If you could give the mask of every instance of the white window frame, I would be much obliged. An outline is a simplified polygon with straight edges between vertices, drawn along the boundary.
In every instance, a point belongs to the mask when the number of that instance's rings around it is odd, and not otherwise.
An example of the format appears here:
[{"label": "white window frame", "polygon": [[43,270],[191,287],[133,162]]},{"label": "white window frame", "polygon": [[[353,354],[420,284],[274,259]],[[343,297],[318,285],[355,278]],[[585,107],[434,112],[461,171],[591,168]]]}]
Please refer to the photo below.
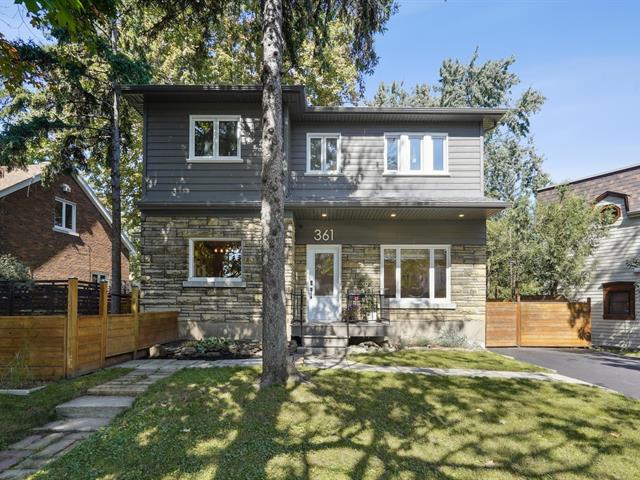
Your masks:
[{"label": "white window frame", "polygon": [[[342,163],[341,154],[341,133],[314,133],[310,132],[306,134],[306,175],[310,175],[333,176],[341,174]],[[333,138],[337,139],[337,163],[335,172],[326,170],[326,140],[329,138]],[[320,137],[321,141],[321,170],[311,170],[311,139],[315,139]]]},{"label": "white window frame", "polygon": [[94,275],[98,277],[98,278],[103,277],[104,279],[105,280],[100,280],[96,283],[102,283],[102,281],[106,281],[106,282],[110,283],[110,275],[104,272],[94,271],[92,273],[91,271],[92,278]]},{"label": "white window frame", "polygon": [[[383,175],[396,176],[449,176],[448,145],[448,134],[445,132],[384,132],[384,170]],[[410,171],[410,137],[421,137],[421,156],[422,170]],[[388,137],[399,138],[398,145],[398,170],[389,170],[387,162],[387,141]],[[443,170],[434,170],[433,145],[432,138],[443,138]]]},{"label": "white window frame", "polygon": [[[380,245],[380,293],[384,294],[384,287],[385,283],[384,272],[384,250],[395,250],[396,256],[395,280],[396,290],[396,294],[395,298],[389,298],[389,306],[393,308],[439,308],[454,309],[455,307],[451,300],[451,246],[444,244],[425,244],[421,245],[411,244],[396,244],[392,245]],[[425,249],[429,250],[429,298],[401,298],[401,256],[400,251],[403,250],[413,249],[411,250]],[[446,298],[435,298],[435,276],[434,251],[438,249],[445,250],[447,258],[446,273]]]},{"label": "white window frame", "polygon": [[[77,235],[76,225],[77,213],[77,207],[76,203],[70,201],[59,197],[55,197],[55,202],[59,202],[63,204],[62,213],[62,226],[55,225],[55,210],[54,213],[54,223],[53,230],[57,232],[70,234]],[[70,230],[63,225],[66,225],[66,205],[72,205],[72,227]]]},{"label": "white window frame", "polygon": [[[189,154],[187,161],[191,163],[238,163],[243,161],[241,155],[241,141],[242,137],[241,126],[241,116],[237,115],[189,115]],[[195,137],[194,133],[196,121],[213,121],[213,149],[214,155],[210,156],[195,156]],[[238,154],[235,156],[219,156],[219,121],[237,121],[237,130],[236,134],[237,140],[237,150]]]},{"label": "white window frame", "polygon": [[[203,284],[214,287],[244,286],[244,264],[243,260],[244,252],[244,242],[239,238],[204,237],[189,238],[188,267],[188,282],[194,282]],[[194,243],[199,241],[239,242],[241,247],[241,273],[239,277],[230,278],[224,277],[197,277],[194,275],[195,271],[194,264]]]}]

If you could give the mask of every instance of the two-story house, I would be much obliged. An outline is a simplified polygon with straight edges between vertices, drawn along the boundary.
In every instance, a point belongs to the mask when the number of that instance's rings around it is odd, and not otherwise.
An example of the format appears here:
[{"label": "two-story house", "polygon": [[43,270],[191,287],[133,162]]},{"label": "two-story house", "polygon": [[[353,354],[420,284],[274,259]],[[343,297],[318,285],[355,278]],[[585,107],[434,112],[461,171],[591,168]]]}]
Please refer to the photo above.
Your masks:
[{"label": "two-story house", "polygon": [[[286,287],[292,336],[340,335],[345,323],[360,320],[347,335],[385,336],[397,339],[435,338],[450,330],[477,344],[484,344],[485,320],[485,219],[505,207],[505,203],[483,197],[483,134],[497,124],[505,109],[439,108],[309,107],[302,86],[283,87],[286,172]],[[261,190],[261,88],[253,86],[123,86],[124,97],[144,116],[144,193],[140,206],[142,213],[142,304],[145,309],[179,308],[182,335],[198,337],[211,335],[260,338],[262,297],[260,214]]]},{"label": "two-story house", "polygon": [[[640,313],[640,299],[637,293],[637,284],[640,279],[640,269],[629,267],[628,261],[640,256],[640,164],[627,167],[589,176],[561,184],[570,191],[594,203],[596,208],[601,210],[610,223],[607,234],[601,241],[593,256],[589,260],[588,269],[590,273],[587,283],[575,292],[576,297],[581,300],[591,299],[592,344],[625,348],[640,348],[640,323],[637,318]],[[547,202],[557,200],[557,186],[549,186],[538,191],[537,196],[538,201]]]}]

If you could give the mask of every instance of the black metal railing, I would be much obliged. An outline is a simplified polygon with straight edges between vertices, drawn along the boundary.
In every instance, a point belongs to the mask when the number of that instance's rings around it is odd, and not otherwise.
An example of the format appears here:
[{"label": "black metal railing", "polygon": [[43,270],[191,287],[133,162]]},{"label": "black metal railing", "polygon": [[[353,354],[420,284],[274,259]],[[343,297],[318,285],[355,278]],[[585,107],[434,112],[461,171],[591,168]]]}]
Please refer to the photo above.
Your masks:
[{"label": "black metal railing", "polygon": [[299,323],[302,327],[303,321],[304,323],[306,294],[305,289],[301,289],[292,293],[292,324]]},{"label": "black metal railing", "polygon": [[345,323],[374,322],[381,323],[385,323],[389,321],[389,299],[382,294],[371,291],[367,291],[353,292],[347,291],[347,300],[346,309],[343,313],[342,318]]}]

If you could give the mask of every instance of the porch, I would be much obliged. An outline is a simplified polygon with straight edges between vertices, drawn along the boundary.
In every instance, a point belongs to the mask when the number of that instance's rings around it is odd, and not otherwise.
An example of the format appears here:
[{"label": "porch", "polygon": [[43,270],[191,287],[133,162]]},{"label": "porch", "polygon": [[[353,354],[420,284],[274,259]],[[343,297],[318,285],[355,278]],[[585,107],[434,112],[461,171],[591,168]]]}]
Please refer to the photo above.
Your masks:
[{"label": "porch", "polygon": [[299,346],[298,353],[311,354],[344,354],[352,339],[361,339],[382,340],[388,336],[390,325],[388,299],[384,295],[371,292],[346,292],[343,299],[346,306],[342,311],[340,317],[329,318],[321,320],[307,320],[309,316],[308,304],[311,294],[307,289],[299,289],[292,294],[291,338],[296,340]]}]

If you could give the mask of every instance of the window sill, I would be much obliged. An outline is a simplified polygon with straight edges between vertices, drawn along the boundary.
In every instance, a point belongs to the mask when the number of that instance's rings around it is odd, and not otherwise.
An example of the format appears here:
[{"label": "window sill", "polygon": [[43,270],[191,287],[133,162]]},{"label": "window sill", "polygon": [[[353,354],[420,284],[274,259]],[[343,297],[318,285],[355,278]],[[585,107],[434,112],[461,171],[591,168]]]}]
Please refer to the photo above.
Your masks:
[{"label": "window sill", "polygon": [[242,163],[245,161],[240,157],[219,157],[217,158],[188,158],[185,160],[189,163]]},{"label": "window sill", "polygon": [[190,279],[183,282],[182,286],[190,288],[236,288],[242,288],[246,287],[246,282],[242,279]]},{"label": "window sill", "polygon": [[344,174],[341,172],[318,172],[308,171],[303,174],[306,176],[323,176],[332,177],[341,176]]},{"label": "window sill", "polygon": [[77,237],[79,237],[79,233],[78,233],[74,231],[59,227],[54,226],[52,230],[59,233],[62,233]]},{"label": "window sill", "polygon": [[456,309],[457,307],[455,303],[446,300],[434,301],[430,300],[396,299],[389,299],[389,308],[404,309],[429,309],[452,310]]},{"label": "window sill", "polygon": [[406,172],[397,172],[385,171],[382,176],[397,177],[449,177],[451,176],[449,172],[418,172],[414,173]]}]

